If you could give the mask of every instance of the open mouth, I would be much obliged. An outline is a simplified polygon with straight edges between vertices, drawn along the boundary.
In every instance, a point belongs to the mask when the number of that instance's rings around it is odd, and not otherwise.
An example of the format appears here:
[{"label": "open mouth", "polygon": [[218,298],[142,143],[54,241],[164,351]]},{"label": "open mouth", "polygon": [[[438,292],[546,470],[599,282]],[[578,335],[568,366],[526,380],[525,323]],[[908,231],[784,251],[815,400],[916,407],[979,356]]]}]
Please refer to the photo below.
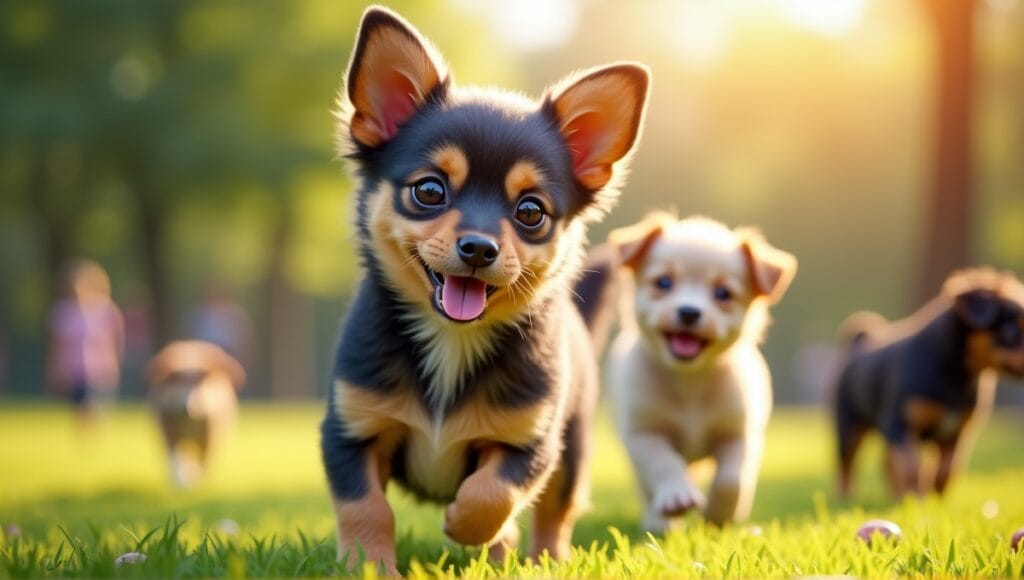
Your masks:
[{"label": "open mouth", "polygon": [[481,318],[485,309],[487,298],[497,289],[483,281],[471,276],[445,275],[435,271],[428,266],[421,260],[422,265],[434,288],[433,299],[433,304],[436,310],[449,319],[459,322],[467,322]]},{"label": "open mouth", "polygon": [[684,361],[690,361],[695,359],[701,354],[708,344],[708,340],[687,332],[678,332],[672,331],[664,333],[670,352],[676,359]]}]

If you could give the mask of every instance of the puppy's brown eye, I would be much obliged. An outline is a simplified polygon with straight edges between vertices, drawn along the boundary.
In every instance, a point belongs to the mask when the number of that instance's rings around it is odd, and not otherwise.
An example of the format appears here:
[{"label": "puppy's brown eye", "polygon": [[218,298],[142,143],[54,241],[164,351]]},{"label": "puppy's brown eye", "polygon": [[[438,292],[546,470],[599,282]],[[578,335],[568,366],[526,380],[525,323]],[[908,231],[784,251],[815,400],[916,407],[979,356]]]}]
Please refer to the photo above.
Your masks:
[{"label": "puppy's brown eye", "polygon": [[433,208],[442,205],[446,202],[446,196],[445,187],[441,180],[435,177],[427,177],[415,183],[411,187],[411,191],[413,199],[419,206],[426,208]]},{"label": "puppy's brown eye", "polygon": [[726,287],[722,285],[717,285],[713,291],[713,295],[716,300],[723,302],[728,301],[732,299],[733,295],[732,291]]},{"label": "puppy's brown eye", "polygon": [[673,282],[671,276],[663,275],[654,280],[654,284],[656,288],[663,291],[668,290],[672,288]]},{"label": "puppy's brown eye", "polygon": [[526,228],[534,229],[540,227],[543,223],[546,216],[543,207],[537,199],[533,198],[525,198],[519,202],[515,215],[517,221]]}]

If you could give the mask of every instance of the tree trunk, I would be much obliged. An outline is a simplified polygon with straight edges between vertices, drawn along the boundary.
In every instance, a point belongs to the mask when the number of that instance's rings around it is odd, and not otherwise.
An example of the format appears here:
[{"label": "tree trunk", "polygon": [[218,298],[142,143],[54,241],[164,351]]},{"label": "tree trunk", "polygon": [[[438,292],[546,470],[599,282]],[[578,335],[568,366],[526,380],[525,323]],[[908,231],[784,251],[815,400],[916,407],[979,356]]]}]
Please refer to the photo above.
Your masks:
[{"label": "tree trunk", "polygon": [[316,360],[313,342],[312,316],[309,299],[298,294],[288,285],[284,271],[285,250],[290,231],[287,216],[280,215],[272,239],[267,285],[269,296],[270,396],[276,399],[312,398],[317,392],[315,367]]},{"label": "tree trunk", "polygon": [[52,199],[52,193],[48,181],[45,160],[40,160],[38,166],[34,169],[29,191],[30,205],[39,235],[39,247],[42,248],[45,271],[47,306],[50,306],[64,295],[63,272],[71,257],[70,231],[71,225],[67,212]]},{"label": "tree trunk", "polygon": [[152,345],[156,349],[161,348],[176,335],[173,299],[173,291],[169,286],[168,265],[165,248],[165,219],[164,210],[146,194],[138,190],[137,201],[139,214],[138,219],[143,273],[150,293]]},{"label": "tree trunk", "polygon": [[972,183],[971,135],[974,80],[973,45],[975,0],[923,0],[933,26],[936,55],[936,88],[933,164],[929,193],[926,197],[923,268],[921,272],[915,298],[920,303],[934,296],[951,270],[970,265],[971,258],[973,194]]}]

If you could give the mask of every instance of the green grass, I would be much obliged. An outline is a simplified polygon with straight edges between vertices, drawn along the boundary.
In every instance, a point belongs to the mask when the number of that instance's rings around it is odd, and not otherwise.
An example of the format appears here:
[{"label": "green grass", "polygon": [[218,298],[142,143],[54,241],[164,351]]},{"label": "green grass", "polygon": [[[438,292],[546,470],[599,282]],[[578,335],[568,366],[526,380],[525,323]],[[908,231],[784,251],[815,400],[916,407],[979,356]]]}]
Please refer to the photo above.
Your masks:
[{"label": "green grass", "polygon": [[[874,441],[861,459],[857,503],[838,503],[833,494],[831,435],[826,417],[816,410],[777,410],[769,432],[768,450],[751,523],[720,530],[704,527],[697,517],[687,518],[684,529],[655,539],[635,531],[641,508],[626,458],[605,419],[596,433],[597,460],[593,470],[593,508],[576,526],[574,557],[564,562],[512,559],[492,565],[479,551],[461,548],[444,539],[440,507],[418,503],[397,489],[388,490],[398,519],[399,568],[413,576],[743,576],[787,576],[816,574],[1017,576],[1024,574],[1024,556],[1008,550],[1010,535],[1024,523],[1024,430],[1019,413],[1001,412],[985,429],[967,474],[956,481],[948,497],[889,504],[880,482],[880,448]],[[186,493],[169,488],[156,427],[143,407],[116,410],[89,438],[77,433],[68,409],[0,402],[0,522],[20,526],[20,536],[0,532],[0,577],[77,576],[321,576],[342,573],[344,568],[334,562],[333,517],[318,457],[319,406],[245,405],[238,428],[201,488]],[[868,546],[855,539],[854,530],[870,516],[895,520],[905,530],[902,543]],[[130,550],[147,553],[148,561],[115,569],[114,558]],[[218,523],[227,517],[239,523],[240,533],[222,532]],[[999,513],[982,514],[985,502],[996,502]]]}]

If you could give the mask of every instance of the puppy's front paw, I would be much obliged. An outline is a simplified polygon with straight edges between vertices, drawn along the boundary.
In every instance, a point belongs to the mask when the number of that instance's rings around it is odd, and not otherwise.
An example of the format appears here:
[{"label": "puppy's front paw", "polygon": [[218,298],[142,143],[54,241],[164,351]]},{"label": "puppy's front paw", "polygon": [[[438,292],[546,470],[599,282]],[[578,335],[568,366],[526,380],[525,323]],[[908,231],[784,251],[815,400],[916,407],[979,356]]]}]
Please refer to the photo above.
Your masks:
[{"label": "puppy's front paw", "polygon": [[490,543],[496,538],[512,514],[515,502],[512,494],[498,486],[475,485],[471,480],[467,480],[457,494],[455,501],[448,505],[445,514],[444,532],[448,537],[461,544],[474,546]]},{"label": "puppy's front paw", "polygon": [[652,499],[651,511],[659,513],[666,517],[678,516],[692,509],[703,507],[706,503],[704,495],[693,485],[685,481],[674,482],[662,484],[655,493]]}]

